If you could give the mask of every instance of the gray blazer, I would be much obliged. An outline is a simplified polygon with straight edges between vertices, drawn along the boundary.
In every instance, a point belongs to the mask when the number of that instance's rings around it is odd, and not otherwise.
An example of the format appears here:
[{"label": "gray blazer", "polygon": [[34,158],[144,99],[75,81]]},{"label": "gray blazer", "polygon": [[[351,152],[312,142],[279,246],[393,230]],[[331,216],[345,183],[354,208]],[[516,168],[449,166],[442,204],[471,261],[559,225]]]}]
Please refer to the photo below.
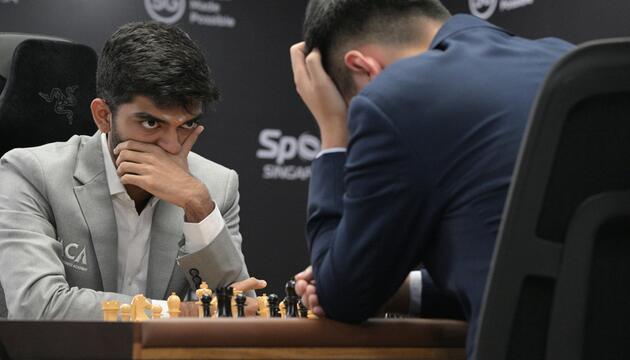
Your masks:
[{"label": "gray blazer", "polygon": [[[102,318],[101,300],[117,300],[123,303],[130,303],[131,297],[115,293],[117,286],[117,227],[107,183],[99,132],[92,136],[74,136],[65,142],[47,144],[39,147],[13,150],[5,154],[0,161],[0,283],[4,289],[9,318],[90,320]],[[209,246],[197,252],[188,254],[183,251],[185,240],[183,233],[184,214],[181,208],[159,200],[154,213],[151,234],[146,296],[153,299],[164,299],[174,291],[183,297],[191,287],[190,268],[198,269],[202,279],[212,287],[221,286],[249,277],[241,250],[241,236],[239,230],[239,207],[238,178],[236,172],[191,153],[188,158],[190,172],[205,184],[224,218],[227,226]]]}]

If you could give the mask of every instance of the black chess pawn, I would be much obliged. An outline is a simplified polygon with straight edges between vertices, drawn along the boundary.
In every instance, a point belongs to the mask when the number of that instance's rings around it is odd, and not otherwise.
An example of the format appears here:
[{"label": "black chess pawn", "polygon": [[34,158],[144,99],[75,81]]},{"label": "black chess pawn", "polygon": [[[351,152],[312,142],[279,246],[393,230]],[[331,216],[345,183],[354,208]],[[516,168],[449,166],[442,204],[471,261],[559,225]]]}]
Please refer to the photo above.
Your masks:
[{"label": "black chess pawn", "polygon": [[201,299],[203,310],[203,317],[211,317],[211,298],[208,294],[204,294]]},{"label": "black chess pawn", "polygon": [[215,293],[217,300],[217,317],[225,317],[227,316],[225,312],[225,303],[226,295],[225,297],[226,292],[226,288],[222,287],[218,287],[217,289],[216,287]]},{"label": "black chess pawn", "polygon": [[225,297],[225,303],[224,301],[225,311],[226,317],[231,317],[233,316],[232,311],[232,300],[234,292],[232,287],[228,287],[226,288]]},{"label": "black chess pawn", "polygon": [[245,309],[246,297],[245,295],[241,293],[236,296],[235,300],[237,307],[237,316],[240,317],[245,317]]},{"label": "black chess pawn", "polygon": [[298,312],[297,305],[299,298],[296,293],[295,288],[296,284],[294,280],[289,280],[285,286],[285,290],[286,298],[285,296],[286,316],[288,318],[294,318],[298,317]]},{"label": "black chess pawn", "polygon": [[217,305],[217,317],[232,317],[231,305],[231,301],[233,290],[231,287],[220,287],[216,289]]},{"label": "black chess pawn", "polygon": [[302,300],[299,300],[298,303],[298,307],[299,313],[301,318],[308,318],[308,308],[303,304]]},{"label": "black chess pawn", "polygon": [[280,311],[279,308],[279,299],[277,295],[275,294],[270,294],[268,298],[269,308],[270,317],[272,318],[277,317],[281,317]]}]

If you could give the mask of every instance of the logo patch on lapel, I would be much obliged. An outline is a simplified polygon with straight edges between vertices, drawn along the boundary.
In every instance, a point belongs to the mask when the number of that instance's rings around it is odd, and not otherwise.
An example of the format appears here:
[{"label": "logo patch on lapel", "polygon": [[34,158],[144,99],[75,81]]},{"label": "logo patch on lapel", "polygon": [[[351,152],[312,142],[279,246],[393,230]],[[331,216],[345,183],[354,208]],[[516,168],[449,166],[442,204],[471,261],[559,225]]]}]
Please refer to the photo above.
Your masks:
[{"label": "logo patch on lapel", "polygon": [[62,257],[62,261],[65,265],[80,271],[88,271],[87,262],[87,258],[85,246],[82,246],[76,243],[72,243],[66,244],[62,242],[62,246],[63,250]]}]

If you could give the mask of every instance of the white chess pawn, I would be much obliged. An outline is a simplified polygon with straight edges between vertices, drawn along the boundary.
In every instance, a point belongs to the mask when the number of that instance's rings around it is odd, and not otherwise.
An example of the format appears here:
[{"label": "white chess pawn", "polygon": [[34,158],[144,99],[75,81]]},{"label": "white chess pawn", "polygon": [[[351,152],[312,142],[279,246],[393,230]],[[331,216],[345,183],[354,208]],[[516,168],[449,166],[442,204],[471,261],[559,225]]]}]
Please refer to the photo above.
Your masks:
[{"label": "white chess pawn", "polygon": [[131,305],[127,304],[124,304],[120,306],[121,321],[126,322],[130,321],[131,319]]},{"label": "white chess pawn", "polygon": [[159,319],[161,316],[162,311],[162,307],[159,305],[153,305],[152,308],[152,319]]}]

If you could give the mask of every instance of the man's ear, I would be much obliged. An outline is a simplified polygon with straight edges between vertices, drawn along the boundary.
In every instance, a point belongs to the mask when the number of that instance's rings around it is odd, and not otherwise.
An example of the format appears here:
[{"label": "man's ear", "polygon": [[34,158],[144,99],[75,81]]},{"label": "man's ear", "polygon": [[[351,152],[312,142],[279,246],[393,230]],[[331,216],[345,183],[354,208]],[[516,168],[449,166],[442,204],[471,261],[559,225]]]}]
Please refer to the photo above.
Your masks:
[{"label": "man's ear", "polygon": [[362,52],[357,50],[351,50],[345,54],[344,59],[345,66],[356,76],[358,75],[361,77],[366,76],[369,82],[375,77],[382,71],[384,67],[377,59]]},{"label": "man's ear", "polygon": [[96,98],[92,101],[90,106],[94,122],[102,133],[107,133],[111,130],[112,122],[112,114],[108,106],[104,100],[100,98]]}]

